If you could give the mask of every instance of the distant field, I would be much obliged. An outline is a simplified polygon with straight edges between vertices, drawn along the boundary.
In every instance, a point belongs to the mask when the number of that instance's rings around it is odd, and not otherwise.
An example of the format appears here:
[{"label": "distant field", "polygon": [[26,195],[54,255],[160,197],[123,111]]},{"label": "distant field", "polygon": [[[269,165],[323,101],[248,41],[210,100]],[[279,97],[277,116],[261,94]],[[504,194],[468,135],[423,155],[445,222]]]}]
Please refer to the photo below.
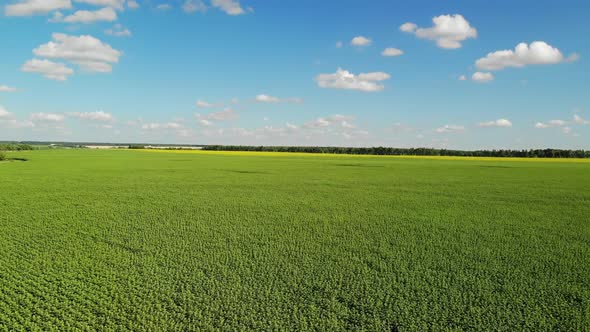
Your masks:
[{"label": "distant field", "polygon": [[0,330],[128,330],[145,331],[226,330],[427,330],[586,331],[590,325],[590,162],[583,160],[543,160],[342,156],[232,152],[92,150],[41,150],[6,154],[29,161],[0,163]]}]

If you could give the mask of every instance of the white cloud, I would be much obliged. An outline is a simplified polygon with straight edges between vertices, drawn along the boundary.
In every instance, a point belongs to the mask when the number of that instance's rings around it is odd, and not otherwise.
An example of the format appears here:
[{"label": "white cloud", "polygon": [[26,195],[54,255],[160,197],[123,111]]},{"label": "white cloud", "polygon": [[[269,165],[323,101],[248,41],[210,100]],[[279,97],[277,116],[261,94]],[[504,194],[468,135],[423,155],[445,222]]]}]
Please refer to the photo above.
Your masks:
[{"label": "white cloud", "polygon": [[512,122],[506,119],[498,119],[498,120],[486,122],[482,122],[477,125],[480,127],[512,127]]},{"label": "white cloud", "polygon": [[471,78],[474,82],[481,83],[487,83],[494,80],[494,76],[492,73],[486,72],[475,72],[472,76],[472,78]]},{"label": "white cloud", "polygon": [[384,56],[389,57],[393,57],[402,55],[405,53],[401,50],[396,48],[386,48],[386,49],[382,51],[381,55]]},{"label": "white cloud", "polygon": [[196,106],[200,108],[211,108],[223,106],[224,105],[220,103],[216,104],[215,104],[200,100],[199,99],[196,103]]},{"label": "white cloud", "polygon": [[151,123],[142,125],[141,129],[146,130],[151,130],[170,129],[177,130],[183,128],[182,124],[181,124],[174,122],[170,122],[166,123]]},{"label": "white cloud", "polygon": [[113,8],[109,7],[106,7],[95,11],[81,10],[75,12],[71,15],[65,16],[58,12],[55,13],[52,19],[48,20],[51,22],[56,23],[79,23],[88,24],[101,21],[112,22],[117,20],[117,14]]},{"label": "white cloud", "polygon": [[74,70],[68,67],[62,63],[58,63],[47,60],[31,59],[21,66],[21,70],[25,72],[29,72],[38,73],[49,79],[61,81],[67,80],[68,76],[74,74]]},{"label": "white cloud", "polygon": [[112,72],[112,63],[117,63],[122,53],[114,49],[109,45],[90,35],[72,36],[60,33],[52,34],[53,40],[34,49],[33,53],[38,56],[53,59],[62,59],[67,60],[78,65],[85,70],[93,72]]},{"label": "white cloud", "polygon": [[20,121],[16,119],[1,119],[0,117],[0,124],[2,127],[14,129],[31,128],[35,127],[35,125],[32,121],[26,120],[24,121]]},{"label": "white cloud", "polygon": [[429,28],[418,28],[416,24],[410,22],[403,24],[400,28],[401,31],[415,34],[418,38],[434,40],[440,48],[451,49],[462,48],[462,42],[468,39],[477,37],[477,30],[471,26],[469,22],[461,15],[457,14],[453,15],[443,15],[432,18],[433,26]]},{"label": "white cloud", "polygon": [[[535,41],[529,45],[525,43],[521,43],[516,46],[514,50],[503,50],[490,53],[487,56],[476,61],[476,66],[481,69],[488,70],[499,70],[511,67],[523,67],[529,65],[556,64],[568,61],[563,55],[561,51],[542,41]],[[577,59],[577,55],[573,55],[573,58],[570,57],[571,61]]]},{"label": "white cloud", "polygon": [[0,119],[5,119],[14,117],[13,116],[13,114],[7,111],[4,107],[0,105]]},{"label": "white cloud", "polygon": [[205,120],[216,121],[226,121],[235,120],[239,118],[239,116],[234,110],[230,108],[226,108],[226,109],[217,112],[213,112],[203,116],[199,114],[195,115],[198,120],[205,119]]},{"label": "white cloud", "polygon": [[112,28],[105,30],[105,34],[118,37],[128,37],[132,36],[132,35],[131,31],[120,24],[115,24]]},{"label": "white cloud", "polygon": [[466,81],[467,79],[466,75],[462,75],[457,78],[461,81]]},{"label": "white cloud", "polygon": [[156,9],[164,11],[172,9],[172,6],[170,4],[166,3],[164,4],[160,4],[156,6]]},{"label": "white cloud", "polygon": [[32,121],[49,122],[61,122],[63,121],[65,117],[61,114],[49,113],[39,112],[41,113],[35,113],[31,114],[31,117],[30,117]]},{"label": "white cloud", "polygon": [[39,15],[46,14],[53,11],[61,9],[71,9],[72,5],[70,0],[24,0],[19,2],[5,6],[5,16],[26,16]]},{"label": "white cloud", "polygon": [[552,120],[545,122],[538,122],[535,124],[535,128],[539,129],[543,129],[557,127],[563,127],[567,125],[568,123],[567,121],[563,120],[555,119],[557,120]]},{"label": "white cloud", "polygon": [[128,0],[127,3],[127,7],[131,9],[136,9],[140,7],[140,6],[136,0]]},{"label": "white cloud", "polygon": [[383,91],[384,86],[378,82],[390,79],[390,75],[382,72],[362,73],[358,75],[355,75],[348,71],[339,68],[334,74],[319,74],[315,79],[319,87],[323,88],[344,89],[357,90],[367,92]]},{"label": "white cloud", "polygon": [[357,36],[353,38],[350,43],[353,46],[361,46],[359,47],[367,46],[371,45],[372,41],[372,40],[366,37],[362,36]]},{"label": "white cloud", "polygon": [[115,8],[121,10],[124,8],[124,4],[125,0],[74,0],[75,2],[84,3],[91,5],[102,7],[110,7]]},{"label": "white cloud", "polygon": [[464,126],[454,125],[445,125],[445,126],[438,128],[435,131],[438,133],[456,133],[465,131],[465,127]]},{"label": "white cloud", "polygon": [[261,95],[257,95],[255,99],[256,102],[265,103],[276,103],[280,102],[280,99],[276,97],[271,96],[264,94],[259,94]]},{"label": "white cloud", "polygon": [[0,92],[13,92],[17,91],[17,89],[6,85],[0,85]]},{"label": "white cloud", "polygon": [[551,126],[545,123],[539,122],[537,122],[534,127],[538,129],[543,129],[551,127]]},{"label": "white cloud", "polygon": [[200,0],[185,0],[185,1],[182,6],[183,11],[187,13],[201,12],[205,12],[207,10],[207,6]]},{"label": "white cloud", "polygon": [[356,119],[352,116],[336,114],[328,117],[321,117],[311,121],[305,123],[303,127],[310,129],[326,127],[337,125],[339,125],[344,128],[354,128],[354,126],[350,123]]},{"label": "white cloud", "polygon": [[288,103],[297,103],[295,104],[303,103],[303,99],[299,98],[287,98],[283,99],[276,97],[264,94],[260,94],[255,97],[255,101],[259,103],[279,103],[283,102]]},{"label": "white cloud", "polygon": [[211,5],[218,8],[226,13],[226,14],[231,15],[240,15],[245,14],[245,10],[241,7],[240,2],[235,0],[212,0]]},{"label": "white cloud", "polygon": [[343,43],[342,41],[338,41],[337,43],[336,41],[336,48],[341,48],[343,47]]},{"label": "white cloud", "polygon": [[198,122],[199,125],[205,127],[210,127],[214,125],[215,124],[211,121],[204,119],[199,119]]},{"label": "white cloud", "polygon": [[108,122],[113,120],[114,119],[111,113],[109,113],[102,111],[98,111],[96,112],[77,112],[67,113],[68,116],[91,121]]},{"label": "white cloud", "polygon": [[571,134],[572,132],[572,128],[570,127],[564,127],[561,129],[564,134]]},{"label": "white cloud", "polygon": [[405,23],[400,26],[400,29],[402,32],[413,33],[418,29],[418,26],[416,24],[409,22],[407,23]]},{"label": "white cloud", "polygon": [[578,114],[574,114],[574,118],[573,122],[576,124],[585,125],[590,125],[590,120],[587,120],[583,118],[579,115]]}]

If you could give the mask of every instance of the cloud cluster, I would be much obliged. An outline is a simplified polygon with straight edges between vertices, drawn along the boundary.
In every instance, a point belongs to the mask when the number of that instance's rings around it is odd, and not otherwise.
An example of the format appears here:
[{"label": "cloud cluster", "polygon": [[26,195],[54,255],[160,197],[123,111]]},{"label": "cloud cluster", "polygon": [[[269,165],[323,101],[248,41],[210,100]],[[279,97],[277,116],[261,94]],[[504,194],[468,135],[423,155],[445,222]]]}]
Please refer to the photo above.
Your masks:
[{"label": "cloud cluster", "polygon": [[22,65],[21,68],[22,72],[38,73],[49,79],[61,81],[65,81],[69,76],[74,74],[74,70],[68,67],[63,63],[58,63],[50,61],[45,59],[41,60],[37,59],[31,59]]},{"label": "cloud cluster", "polygon": [[434,40],[440,48],[449,49],[456,49],[462,47],[462,42],[471,38],[476,38],[478,34],[476,29],[472,27],[468,21],[461,15],[457,14],[453,15],[443,15],[432,18],[433,26],[429,28],[420,28],[415,24],[410,22],[403,24],[400,28],[401,31],[414,34],[419,38],[425,39]]},{"label": "cloud cluster", "polygon": [[265,94],[260,94],[255,97],[255,101],[259,103],[291,103],[298,104],[303,103],[303,99],[299,98],[280,98],[272,96]]},{"label": "cloud cluster", "polygon": [[66,16],[59,12],[56,12],[53,17],[53,18],[48,21],[55,23],[77,23],[88,24],[102,21],[111,22],[116,21],[118,18],[116,11],[111,7],[106,7],[95,11],[83,10],[79,10],[70,15]]},{"label": "cloud cluster", "polygon": [[562,120],[558,119],[552,120],[545,122],[539,122],[535,123],[534,127],[538,129],[558,128],[565,134],[571,134],[575,136],[578,134],[573,133],[573,130],[571,126],[576,125],[590,125],[590,120],[585,119],[578,114],[574,114],[573,119],[570,121]]},{"label": "cloud cluster", "polygon": [[482,122],[477,125],[480,127],[503,127],[507,128],[512,127],[512,122],[506,119],[497,119],[499,120],[484,122]]},{"label": "cloud cluster", "polygon": [[435,130],[438,133],[457,133],[466,131],[464,126],[454,125],[445,125],[441,127],[440,127]]},{"label": "cloud cluster", "polygon": [[72,9],[72,4],[70,0],[25,0],[13,4],[5,5],[5,16],[22,16],[43,15],[56,10],[65,9]]},{"label": "cloud cluster", "polygon": [[211,5],[223,11],[227,14],[232,16],[245,14],[246,12],[241,6],[240,2],[235,0],[211,0]]},{"label": "cloud cluster", "polygon": [[535,41],[529,45],[525,43],[521,43],[516,46],[514,50],[502,50],[489,53],[486,57],[478,59],[476,62],[477,67],[484,70],[500,70],[511,67],[521,68],[530,65],[557,64],[567,61],[576,61],[578,57],[575,53],[566,59],[561,51],[543,41]]},{"label": "cloud cluster", "polygon": [[1,105],[0,106],[0,119],[5,119],[12,118],[13,114],[9,112]]},{"label": "cloud cluster", "polygon": [[14,92],[18,89],[5,85],[0,85],[0,92]]},{"label": "cloud cluster", "polygon": [[380,82],[390,79],[390,75],[383,72],[379,72],[363,73],[356,75],[346,70],[339,68],[336,73],[330,74],[319,74],[315,79],[319,87],[324,88],[340,89],[359,90],[357,91],[371,92],[382,91],[385,87]]},{"label": "cloud cluster", "polygon": [[36,72],[41,74],[47,78],[51,79],[65,81],[68,76],[74,74],[73,70],[62,63],[56,63],[46,59],[62,59],[78,65],[84,70],[91,72],[107,73],[112,71],[112,64],[118,62],[122,53],[114,49],[109,45],[96,38],[89,35],[76,36],[72,36],[60,33],[52,34],[53,40],[34,49],[33,52],[36,56],[44,58],[43,60],[35,59],[30,60],[23,65],[21,69],[26,72]]},{"label": "cloud cluster", "polygon": [[40,112],[38,113],[32,113],[30,117],[32,121],[47,122],[60,122],[64,121],[65,118],[63,114],[48,113]]},{"label": "cloud cluster", "polygon": [[113,121],[114,119],[113,114],[102,111],[98,111],[96,112],[75,112],[67,113],[68,116],[84,120],[93,121],[106,122]]}]

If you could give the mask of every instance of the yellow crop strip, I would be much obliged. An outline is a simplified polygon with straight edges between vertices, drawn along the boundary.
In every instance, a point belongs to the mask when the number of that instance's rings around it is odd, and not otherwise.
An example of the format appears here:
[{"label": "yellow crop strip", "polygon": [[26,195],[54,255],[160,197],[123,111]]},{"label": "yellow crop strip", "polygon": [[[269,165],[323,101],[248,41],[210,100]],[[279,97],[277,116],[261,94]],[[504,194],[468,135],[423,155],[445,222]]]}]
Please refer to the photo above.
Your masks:
[{"label": "yellow crop strip", "polygon": [[590,163],[590,159],[572,158],[526,158],[504,157],[473,157],[451,156],[425,156],[403,155],[363,155],[341,154],[317,153],[283,152],[269,152],[247,151],[220,151],[198,150],[172,150],[144,149],[139,151],[161,153],[188,154],[211,155],[244,156],[286,157],[309,157],[362,158],[386,158],[409,159],[443,160],[456,161],[491,161],[546,162],[579,163]]}]

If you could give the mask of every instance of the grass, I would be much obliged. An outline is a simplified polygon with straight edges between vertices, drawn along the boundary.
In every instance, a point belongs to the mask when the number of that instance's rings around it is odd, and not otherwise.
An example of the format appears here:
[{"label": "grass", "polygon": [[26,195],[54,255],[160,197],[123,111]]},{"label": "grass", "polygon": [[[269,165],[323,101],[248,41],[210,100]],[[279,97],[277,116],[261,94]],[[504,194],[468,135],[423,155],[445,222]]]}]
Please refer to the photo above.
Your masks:
[{"label": "grass", "polygon": [[548,330],[585,331],[590,325],[590,164],[586,162],[531,160],[328,156],[266,153],[45,150],[7,154],[11,158],[24,158],[28,162],[0,163],[0,330],[279,330]]}]

